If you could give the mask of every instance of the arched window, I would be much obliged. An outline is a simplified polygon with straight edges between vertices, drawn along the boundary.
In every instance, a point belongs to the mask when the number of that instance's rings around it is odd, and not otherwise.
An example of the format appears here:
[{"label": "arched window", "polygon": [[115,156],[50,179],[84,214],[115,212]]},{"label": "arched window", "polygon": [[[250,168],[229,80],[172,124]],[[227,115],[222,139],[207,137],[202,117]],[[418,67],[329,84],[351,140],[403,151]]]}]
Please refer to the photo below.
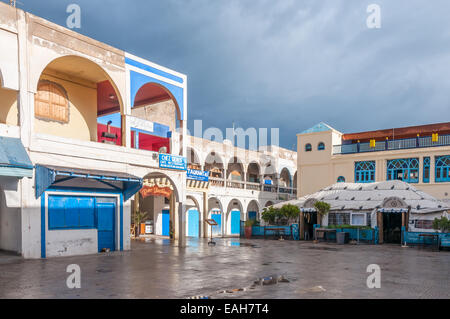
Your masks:
[{"label": "arched window", "polygon": [[419,183],[419,158],[406,158],[408,159],[403,159],[387,160],[387,180],[401,180],[410,183]]},{"label": "arched window", "polygon": [[360,162],[355,162],[355,182],[358,183],[368,183],[375,182],[375,172],[376,166],[375,161],[362,161]]},{"label": "arched window", "polygon": [[38,86],[38,90],[35,96],[35,117],[41,119],[51,121],[55,121],[63,123],[69,123],[69,102],[65,91],[62,86],[52,82],[48,81],[41,81]]},{"label": "arched window", "polygon": [[325,150],[325,144],[322,142],[321,141],[318,145],[318,149],[319,151],[324,150]]},{"label": "arched window", "polygon": [[450,182],[450,155],[446,155],[444,156],[436,156],[435,161],[435,181],[438,182]]},{"label": "arched window", "polygon": [[308,152],[312,151],[312,147],[310,143],[309,143],[305,145],[305,151]]},{"label": "arched window", "polygon": [[337,182],[340,183],[344,183],[345,181],[345,177],[341,176],[340,175],[337,179]]}]

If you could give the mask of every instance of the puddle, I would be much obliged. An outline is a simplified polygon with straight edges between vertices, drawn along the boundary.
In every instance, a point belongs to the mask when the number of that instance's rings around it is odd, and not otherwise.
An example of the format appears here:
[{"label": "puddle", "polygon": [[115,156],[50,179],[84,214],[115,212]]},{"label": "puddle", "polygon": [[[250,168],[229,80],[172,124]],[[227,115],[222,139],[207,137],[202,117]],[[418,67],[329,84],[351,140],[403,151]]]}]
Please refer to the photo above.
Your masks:
[{"label": "puddle", "polygon": [[246,243],[235,242],[231,242],[230,245],[230,246],[245,247],[255,248],[259,248],[261,247],[254,244]]},{"label": "puddle", "polygon": [[318,250],[333,251],[339,251],[340,249],[328,247],[307,247],[307,249]]}]

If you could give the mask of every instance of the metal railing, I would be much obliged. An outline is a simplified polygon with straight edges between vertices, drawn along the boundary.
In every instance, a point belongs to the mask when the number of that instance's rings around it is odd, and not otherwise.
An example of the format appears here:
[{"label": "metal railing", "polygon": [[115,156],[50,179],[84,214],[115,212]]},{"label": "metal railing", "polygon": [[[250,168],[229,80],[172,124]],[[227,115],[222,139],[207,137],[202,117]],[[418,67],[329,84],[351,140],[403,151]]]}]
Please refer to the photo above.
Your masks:
[{"label": "metal railing", "polygon": [[433,142],[431,136],[423,137],[402,139],[394,140],[390,140],[378,142],[375,143],[375,147],[371,147],[369,143],[357,143],[353,144],[333,145],[333,155],[344,154],[362,153],[369,152],[386,151],[406,149],[421,148],[433,147],[442,146],[450,146],[450,135],[443,135],[438,137],[438,142]]}]

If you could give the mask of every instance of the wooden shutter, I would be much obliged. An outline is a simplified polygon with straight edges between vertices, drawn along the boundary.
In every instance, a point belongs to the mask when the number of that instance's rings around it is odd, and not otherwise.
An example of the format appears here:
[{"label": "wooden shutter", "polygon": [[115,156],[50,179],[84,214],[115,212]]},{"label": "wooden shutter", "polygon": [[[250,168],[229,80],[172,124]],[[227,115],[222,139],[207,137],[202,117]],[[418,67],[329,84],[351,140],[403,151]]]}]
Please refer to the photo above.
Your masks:
[{"label": "wooden shutter", "polygon": [[56,121],[64,123],[69,123],[69,105],[68,100],[64,91],[56,84],[46,81],[39,84],[38,91],[35,97],[35,117],[45,120]]}]

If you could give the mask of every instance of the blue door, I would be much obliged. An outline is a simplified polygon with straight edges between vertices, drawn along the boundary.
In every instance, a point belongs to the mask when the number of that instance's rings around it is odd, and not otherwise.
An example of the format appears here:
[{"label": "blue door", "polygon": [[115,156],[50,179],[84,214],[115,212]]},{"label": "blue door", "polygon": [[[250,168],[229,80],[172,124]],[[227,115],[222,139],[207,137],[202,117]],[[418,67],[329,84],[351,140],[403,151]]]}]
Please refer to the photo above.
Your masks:
[{"label": "blue door", "polygon": [[187,236],[190,237],[199,237],[199,213],[197,209],[192,209],[188,211],[188,229]]},{"label": "blue door", "polygon": [[111,251],[115,250],[115,215],[116,207],[114,203],[97,203],[96,207],[97,211],[97,218],[98,240],[98,251],[100,252],[104,249],[110,249]]},{"label": "blue door", "polygon": [[241,215],[240,211],[239,211],[233,210],[235,211],[231,211],[231,234],[234,235],[239,235],[240,233],[240,215]]},{"label": "blue door", "polygon": [[251,211],[248,213],[248,217],[250,221],[251,219],[255,220],[257,219],[257,212]]},{"label": "blue door", "polygon": [[162,235],[165,236],[170,236],[170,211],[168,210],[163,210],[162,213]]},{"label": "blue door", "polygon": [[215,213],[211,214],[211,219],[213,219],[219,225],[212,227],[212,231],[213,235],[220,235],[221,233],[221,223],[222,215],[220,214]]}]

